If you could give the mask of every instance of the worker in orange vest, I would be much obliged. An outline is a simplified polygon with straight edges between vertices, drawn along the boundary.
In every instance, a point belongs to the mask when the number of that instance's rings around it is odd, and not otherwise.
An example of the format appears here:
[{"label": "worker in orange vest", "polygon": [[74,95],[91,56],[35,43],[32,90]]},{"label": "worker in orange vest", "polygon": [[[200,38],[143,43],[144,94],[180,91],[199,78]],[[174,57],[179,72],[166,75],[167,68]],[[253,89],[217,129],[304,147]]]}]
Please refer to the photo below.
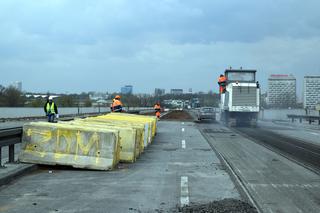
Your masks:
[{"label": "worker in orange vest", "polygon": [[154,106],[155,114],[157,118],[160,118],[161,114],[161,107],[160,102],[157,102]]},{"label": "worker in orange vest", "polygon": [[225,93],[226,89],[226,84],[227,78],[223,75],[221,74],[218,80],[219,88],[219,90],[220,94]]},{"label": "worker in orange vest", "polygon": [[120,99],[122,98],[118,95],[116,95],[114,100],[112,104],[112,112],[121,112],[123,111],[122,107],[123,109],[123,105]]},{"label": "worker in orange vest", "polygon": [[112,103],[110,105],[110,109],[112,113],[113,110],[113,104],[115,100],[116,99],[112,99]]}]

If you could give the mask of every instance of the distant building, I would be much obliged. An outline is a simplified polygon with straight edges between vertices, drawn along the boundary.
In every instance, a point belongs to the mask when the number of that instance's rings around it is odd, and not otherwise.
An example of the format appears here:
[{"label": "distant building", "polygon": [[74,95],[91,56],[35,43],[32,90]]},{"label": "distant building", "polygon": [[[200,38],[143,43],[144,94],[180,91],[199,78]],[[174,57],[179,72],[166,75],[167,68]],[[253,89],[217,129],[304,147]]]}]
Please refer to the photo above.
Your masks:
[{"label": "distant building", "polygon": [[317,104],[320,104],[320,76],[305,76],[304,79],[303,93],[304,97],[303,97],[304,99],[303,104],[304,108],[308,108],[313,109],[315,108]]},{"label": "distant building", "polygon": [[188,93],[192,94],[192,90],[193,92],[192,88],[189,88],[188,91]]},{"label": "distant building", "polygon": [[123,87],[121,87],[121,94],[132,94],[133,92],[133,86],[131,85],[126,85]]},{"label": "distant building", "polygon": [[17,82],[13,82],[10,86],[14,87],[15,88],[20,91],[22,91],[22,82],[20,81],[15,81]]},{"label": "distant building", "polygon": [[183,94],[183,89],[171,89],[171,92],[169,92],[173,95],[179,95]]},{"label": "distant building", "polygon": [[165,89],[155,88],[155,96],[160,96],[165,95]]},{"label": "distant building", "polygon": [[268,105],[275,107],[287,107],[296,105],[296,78],[292,75],[271,75],[268,80]]}]

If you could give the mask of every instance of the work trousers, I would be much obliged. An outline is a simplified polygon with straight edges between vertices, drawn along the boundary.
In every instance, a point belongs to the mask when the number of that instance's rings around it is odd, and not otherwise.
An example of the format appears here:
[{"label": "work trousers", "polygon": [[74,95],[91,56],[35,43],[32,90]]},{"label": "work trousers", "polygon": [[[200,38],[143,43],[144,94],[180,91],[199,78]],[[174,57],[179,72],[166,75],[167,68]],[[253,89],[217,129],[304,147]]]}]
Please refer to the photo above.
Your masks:
[{"label": "work trousers", "polygon": [[46,116],[48,117],[48,122],[50,122],[54,123],[55,115],[54,113],[50,113]]}]

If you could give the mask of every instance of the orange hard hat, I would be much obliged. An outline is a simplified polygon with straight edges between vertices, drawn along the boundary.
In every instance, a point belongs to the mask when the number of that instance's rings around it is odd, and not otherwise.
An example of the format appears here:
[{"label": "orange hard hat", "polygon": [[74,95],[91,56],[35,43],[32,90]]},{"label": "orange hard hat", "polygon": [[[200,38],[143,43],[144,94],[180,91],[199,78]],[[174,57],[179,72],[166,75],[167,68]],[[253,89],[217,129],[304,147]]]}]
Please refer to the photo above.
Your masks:
[{"label": "orange hard hat", "polygon": [[116,99],[121,99],[121,96],[120,95],[116,95],[115,98]]}]

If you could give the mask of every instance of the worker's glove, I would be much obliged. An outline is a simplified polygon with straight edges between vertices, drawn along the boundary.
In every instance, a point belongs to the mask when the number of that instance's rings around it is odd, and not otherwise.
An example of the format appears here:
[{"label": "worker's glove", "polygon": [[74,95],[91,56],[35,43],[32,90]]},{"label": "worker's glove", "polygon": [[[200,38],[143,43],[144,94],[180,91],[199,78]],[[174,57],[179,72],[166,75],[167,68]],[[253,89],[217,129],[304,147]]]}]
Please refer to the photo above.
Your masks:
[{"label": "worker's glove", "polygon": [[56,118],[58,119],[59,118],[59,114],[56,114]]}]

